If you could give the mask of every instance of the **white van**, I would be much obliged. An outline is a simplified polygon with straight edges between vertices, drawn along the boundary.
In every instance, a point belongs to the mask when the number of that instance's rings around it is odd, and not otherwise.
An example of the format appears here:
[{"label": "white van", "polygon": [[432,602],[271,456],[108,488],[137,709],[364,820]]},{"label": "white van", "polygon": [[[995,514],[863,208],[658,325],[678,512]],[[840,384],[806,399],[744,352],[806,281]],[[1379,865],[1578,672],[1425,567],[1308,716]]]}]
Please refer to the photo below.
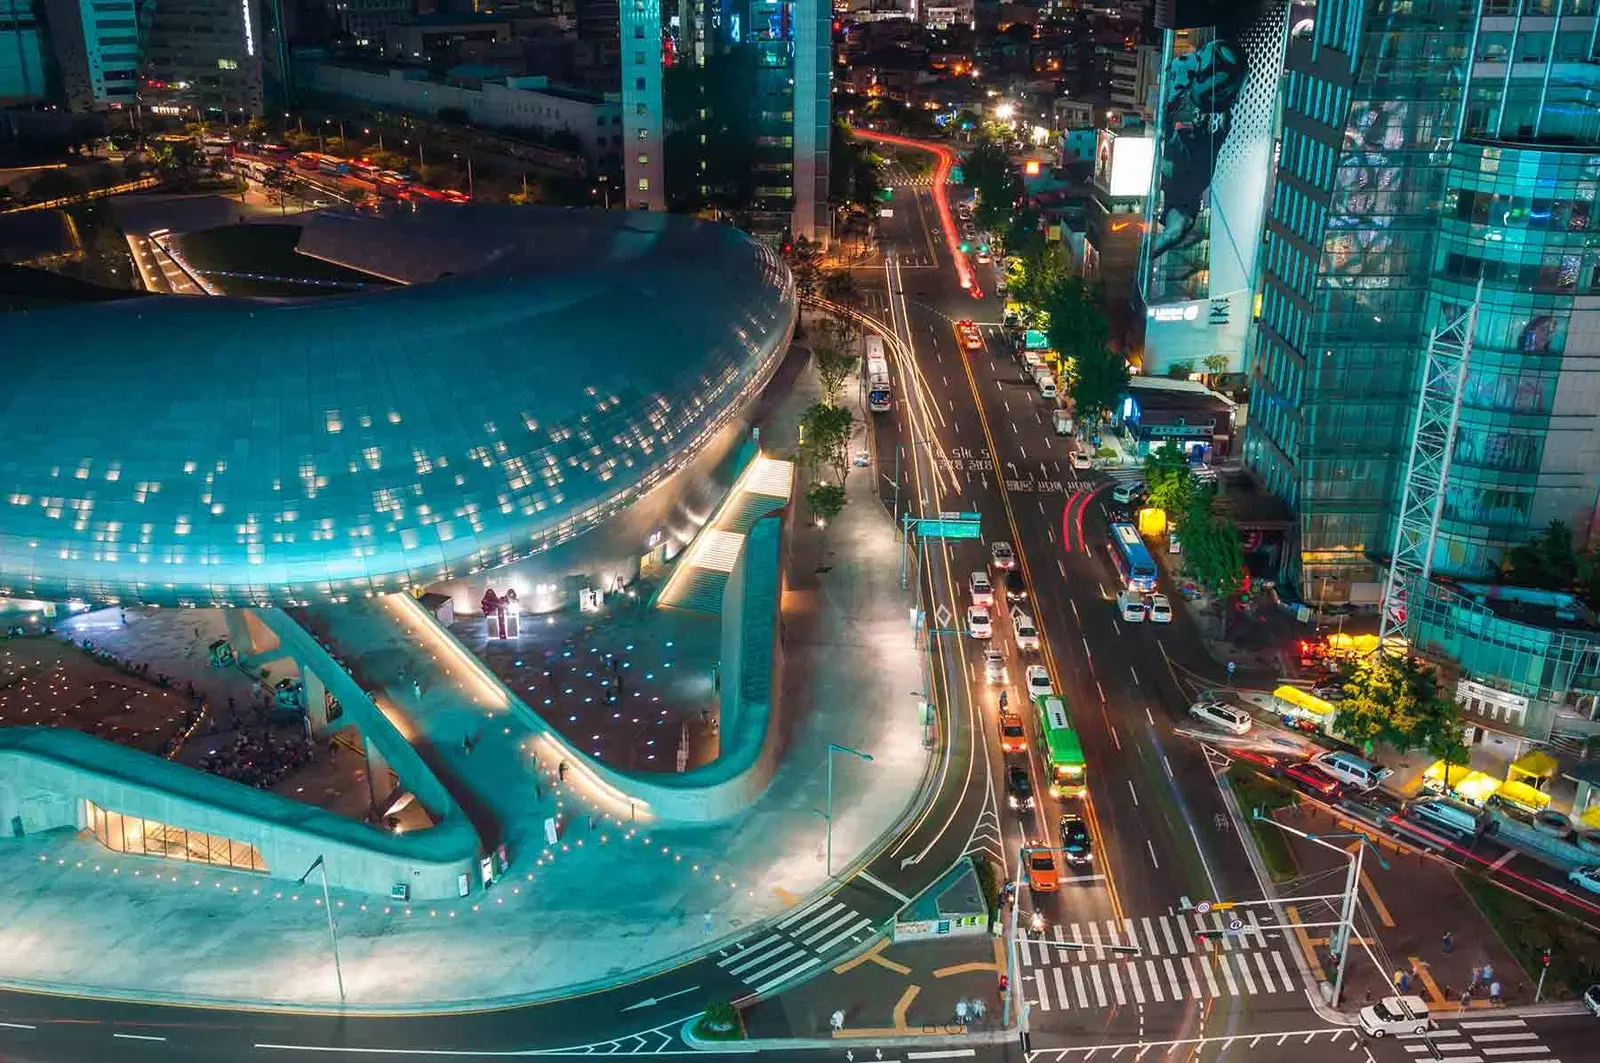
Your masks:
[{"label": "white van", "polygon": [[1142,498],[1146,490],[1145,485],[1142,481],[1126,481],[1117,484],[1112,493],[1112,497],[1115,502],[1125,505],[1132,503],[1137,499]]},{"label": "white van", "polygon": [[1371,1037],[1381,1037],[1387,1034],[1424,1034],[1432,1027],[1428,1004],[1418,995],[1386,997],[1376,1004],[1363,1008],[1359,1014],[1359,1023],[1362,1030]]},{"label": "white van", "polygon": [[1040,393],[1042,398],[1049,401],[1055,401],[1057,398],[1057,387],[1056,382],[1053,377],[1047,376],[1038,381]]},{"label": "white van", "polygon": [[1141,623],[1145,621],[1147,615],[1144,597],[1140,592],[1124,589],[1117,595],[1117,605],[1120,618],[1126,622]]},{"label": "white van", "polygon": [[1391,775],[1393,770],[1381,767],[1353,754],[1342,751],[1333,751],[1315,758],[1314,762],[1324,771],[1355,789],[1362,791],[1370,791]]},{"label": "white van", "polygon": [[1440,828],[1462,834],[1472,834],[1476,832],[1479,816],[1476,810],[1468,806],[1440,797],[1431,797],[1416,800],[1407,805],[1404,811],[1406,816],[1425,826]]},{"label": "white van", "polygon": [[1052,423],[1055,434],[1059,436],[1071,436],[1074,430],[1073,418],[1070,411],[1063,409],[1057,409],[1052,412]]}]

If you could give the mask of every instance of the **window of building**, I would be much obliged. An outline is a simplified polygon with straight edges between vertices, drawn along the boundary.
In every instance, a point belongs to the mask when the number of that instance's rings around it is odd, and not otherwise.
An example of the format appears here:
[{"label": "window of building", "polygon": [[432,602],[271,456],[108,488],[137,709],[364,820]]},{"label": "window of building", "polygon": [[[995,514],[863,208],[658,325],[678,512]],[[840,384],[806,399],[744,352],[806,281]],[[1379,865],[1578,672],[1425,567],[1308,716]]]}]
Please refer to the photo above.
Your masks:
[{"label": "window of building", "polygon": [[637,163],[642,166],[649,164],[649,155],[646,153],[639,153],[637,156]]},{"label": "window of building", "polygon": [[111,850],[136,855],[157,856],[176,860],[224,866],[250,871],[268,871],[267,867],[256,847],[247,843],[102,809],[93,803],[85,801],[86,814],[90,828],[101,843]]},{"label": "window of building", "polygon": [[649,137],[649,129],[640,127],[636,132],[637,141],[647,141]]},{"label": "window of building", "polygon": [[638,178],[637,187],[638,191],[645,192],[649,191],[650,186],[648,178]]},{"label": "window of building", "polygon": [[642,77],[635,78],[636,91],[645,91],[646,87],[646,79]]}]

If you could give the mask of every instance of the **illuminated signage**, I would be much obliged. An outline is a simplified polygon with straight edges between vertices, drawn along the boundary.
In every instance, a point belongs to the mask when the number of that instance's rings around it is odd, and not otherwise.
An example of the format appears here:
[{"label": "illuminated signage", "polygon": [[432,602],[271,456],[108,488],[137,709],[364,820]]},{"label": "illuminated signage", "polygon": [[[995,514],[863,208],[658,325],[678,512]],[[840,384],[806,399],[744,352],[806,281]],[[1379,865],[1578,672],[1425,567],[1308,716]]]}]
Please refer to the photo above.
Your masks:
[{"label": "illuminated signage", "polygon": [[1200,310],[1199,303],[1193,303],[1151,307],[1147,308],[1147,317],[1152,320],[1160,322],[1194,321],[1198,319]]},{"label": "illuminated signage", "polygon": [[250,0],[241,0],[241,6],[244,20],[245,44],[248,56],[254,56],[255,52],[253,34],[253,28],[251,23]]}]

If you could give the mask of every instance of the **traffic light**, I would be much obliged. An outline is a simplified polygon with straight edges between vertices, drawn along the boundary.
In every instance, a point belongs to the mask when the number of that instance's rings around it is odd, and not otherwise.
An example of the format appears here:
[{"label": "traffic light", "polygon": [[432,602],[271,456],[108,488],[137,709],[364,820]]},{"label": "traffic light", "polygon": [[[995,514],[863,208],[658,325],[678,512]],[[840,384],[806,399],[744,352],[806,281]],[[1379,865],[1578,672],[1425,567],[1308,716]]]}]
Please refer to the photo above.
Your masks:
[{"label": "traffic light", "polygon": [[1540,955],[1540,962],[1541,966],[1547,968],[1550,966],[1551,958],[1551,949],[1547,947]]},{"label": "traffic light", "polygon": [[962,240],[959,245],[959,250],[964,253],[971,251],[970,250],[970,245],[968,241]]}]

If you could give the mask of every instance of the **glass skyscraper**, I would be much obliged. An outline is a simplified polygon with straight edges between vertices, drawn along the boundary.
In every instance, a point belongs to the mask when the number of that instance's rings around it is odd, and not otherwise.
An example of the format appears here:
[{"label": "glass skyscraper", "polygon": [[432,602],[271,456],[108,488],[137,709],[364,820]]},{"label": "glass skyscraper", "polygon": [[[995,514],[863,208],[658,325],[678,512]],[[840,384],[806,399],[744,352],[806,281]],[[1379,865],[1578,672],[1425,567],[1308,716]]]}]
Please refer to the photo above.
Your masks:
[{"label": "glass skyscraper", "polygon": [[1509,549],[1556,518],[1567,523],[1581,544],[1592,531],[1600,484],[1600,253],[1594,197],[1600,177],[1596,0],[1323,0],[1290,28],[1279,151],[1263,234],[1261,311],[1248,352],[1252,393],[1244,459],[1299,515],[1295,578],[1309,601],[1376,601],[1391,544],[1418,396],[1420,367],[1433,331],[1482,293],[1433,564],[1435,573],[1465,579],[1495,578]]}]

